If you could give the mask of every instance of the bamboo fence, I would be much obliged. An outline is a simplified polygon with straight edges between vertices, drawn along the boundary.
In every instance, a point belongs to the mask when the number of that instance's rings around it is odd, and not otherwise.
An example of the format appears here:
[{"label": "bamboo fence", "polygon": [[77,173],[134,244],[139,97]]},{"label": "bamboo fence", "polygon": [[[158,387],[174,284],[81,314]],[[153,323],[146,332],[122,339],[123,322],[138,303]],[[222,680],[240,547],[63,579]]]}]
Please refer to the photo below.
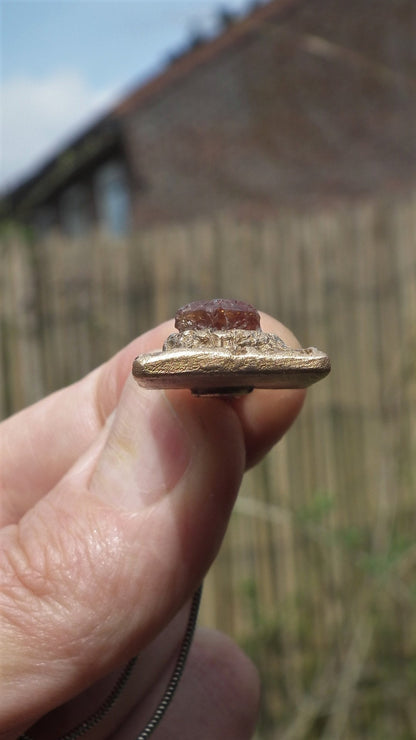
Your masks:
[{"label": "bamboo fence", "polygon": [[416,440],[416,196],[395,202],[379,201],[302,214],[287,211],[265,221],[247,221],[223,215],[208,221],[149,230],[119,242],[97,236],[87,241],[67,242],[57,237],[38,245],[28,245],[11,232],[3,233],[1,247],[0,298],[2,388],[0,406],[3,417],[83,375],[139,333],[173,314],[177,307],[193,299],[223,296],[243,299],[276,316],[293,329],[304,347],[312,344],[329,352],[334,370],[326,380],[311,389],[301,417],[264,463],[247,473],[224,546],[206,582],[202,621],[231,633],[253,657],[259,667],[264,687],[258,737],[285,740],[308,738],[416,738]]}]

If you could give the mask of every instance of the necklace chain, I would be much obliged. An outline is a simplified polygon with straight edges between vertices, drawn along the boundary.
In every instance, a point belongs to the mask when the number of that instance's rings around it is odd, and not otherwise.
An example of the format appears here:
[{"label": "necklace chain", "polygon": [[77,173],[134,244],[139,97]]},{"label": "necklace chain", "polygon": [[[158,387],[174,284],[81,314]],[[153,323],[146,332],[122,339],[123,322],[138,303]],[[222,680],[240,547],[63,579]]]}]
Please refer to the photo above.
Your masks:
[{"label": "necklace chain", "polygon": [[[137,736],[136,740],[147,740],[159,724],[172,700],[183,673],[194,635],[202,592],[201,585],[193,595],[186,629],[175,666],[166,689],[157,707],[141,733]],[[77,740],[99,724],[109,712],[117,701],[130,677],[138,657],[133,657],[126,666],[117,680],[111,691],[98,709],[85,720],[76,726],[69,732],[60,737],[59,740]],[[35,740],[30,734],[24,732],[17,740]]]}]

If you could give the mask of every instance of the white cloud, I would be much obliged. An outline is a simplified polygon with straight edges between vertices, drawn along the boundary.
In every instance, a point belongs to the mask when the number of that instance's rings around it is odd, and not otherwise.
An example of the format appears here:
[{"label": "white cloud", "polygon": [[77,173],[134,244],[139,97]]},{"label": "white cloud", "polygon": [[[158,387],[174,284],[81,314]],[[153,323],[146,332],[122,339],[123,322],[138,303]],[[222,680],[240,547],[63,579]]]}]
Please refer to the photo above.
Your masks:
[{"label": "white cloud", "polygon": [[60,71],[42,79],[32,79],[28,77],[17,77],[4,82],[1,89],[0,170],[0,189],[17,181],[56,150],[66,139],[91,121],[104,110],[115,98],[116,93],[115,89],[99,90],[92,89],[79,73],[71,71]]}]

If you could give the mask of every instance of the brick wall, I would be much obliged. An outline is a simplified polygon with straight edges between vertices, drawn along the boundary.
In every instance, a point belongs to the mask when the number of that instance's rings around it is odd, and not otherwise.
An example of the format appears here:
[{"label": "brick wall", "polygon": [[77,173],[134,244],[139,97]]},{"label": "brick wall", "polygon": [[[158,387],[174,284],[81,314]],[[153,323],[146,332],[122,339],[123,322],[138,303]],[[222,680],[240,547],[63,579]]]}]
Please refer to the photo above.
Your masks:
[{"label": "brick wall", "polygon": [[124,116],[128,152],[133,170],[141,176],[135,199],[135,223],[183,219],[231,208],[257,216],[288,204],[308,205],[333,197],[356,197],[405,186],[414,178],[416,159],[416,87],[414,75],[416,68],[416,18],[413,0],[368,0],[363,4],[361,0],[318,0],[294,4],[292,12],[266,20],[259,31],[247,34],[203,64],[193,67],[190,53],[188,71]]}]

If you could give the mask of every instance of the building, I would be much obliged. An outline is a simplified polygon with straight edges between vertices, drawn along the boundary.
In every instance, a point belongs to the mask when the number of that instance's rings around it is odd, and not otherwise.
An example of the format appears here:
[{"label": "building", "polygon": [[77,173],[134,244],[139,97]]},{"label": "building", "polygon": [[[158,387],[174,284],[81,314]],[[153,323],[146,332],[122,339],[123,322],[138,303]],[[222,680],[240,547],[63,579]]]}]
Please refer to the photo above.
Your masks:
[{"label": "building", "polygon": [[381,192],[393,193],[414,186],[416,169],[416,7],[412,0],[277,0],[253,8],[245,18],[233,21],[229,16],[217,37],[206,41],[199,39],[169,63],[157,77],[127,95],[124,99],[3,198],[2,214],[29,224],[41,235],[53,227],[75,237],[96,226],[115,234],[157,223],[187,220],[230,209],[253,218],[287,205],[303,207],[331,199],[355,198]]}]

